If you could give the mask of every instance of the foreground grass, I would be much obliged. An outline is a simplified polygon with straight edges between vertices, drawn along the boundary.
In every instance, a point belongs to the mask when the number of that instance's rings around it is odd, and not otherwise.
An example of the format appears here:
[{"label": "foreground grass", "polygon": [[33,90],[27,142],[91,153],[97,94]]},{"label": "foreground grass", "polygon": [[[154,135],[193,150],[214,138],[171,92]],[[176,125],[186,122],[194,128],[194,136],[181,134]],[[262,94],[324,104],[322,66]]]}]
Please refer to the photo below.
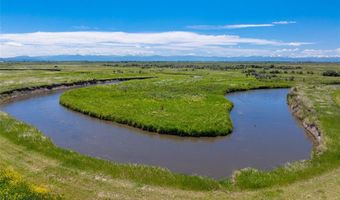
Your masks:
[{"label": "foreground grass", "polygon": [[[315,116],[318,124],[322,131],[327,148],[321,156],[314,156],[311,161],[297,162],[289,166],[279,168],[270,172],[265,172],[253,170],[245,170],[236,174],[232,180],[218,181],[206,178],[175,174],[160,168],[135,165],[123,165],[83,156],[71,151],[64,150],[54,146],[52,142],[36,129],[14,119],[4,113],[0,113],[0,168],[5,170],[9,167],[22,174],[29,184],[40,185],[48,190],[56,193],[67,199],[193,199],[304,199],[308,198],[321,199],[336,199],[339,195],[340,188],[339,175],[340,136],[339,131],[340,107],[334,102],[340,87],[323,85],[319,83],[332,83],[337,79],[320,77],[315,72],[311,81],[306,82],[309,75],[297,75],[294,82],[288,82],[283,80],[284,75],[275,80],[260,81],[252,77],[246,77],[238,70],[228,72],[205,70],[185,71],[181,69],[155,69],[151,68],[141,72],[143,74],[154,75],[160,77],[152,81],[173,80],[167,86],[181,94],[188,93],[189,100],[193,94],[198,93],[223,96],[224,92],[261,87],[292,85],[299,84],[298,94],[302,96],[307,106],[306,114]],[[76,67],[74,71],[66,67],[67,75],[54,72],[54,80],[58,79],[62,82],[66,80],[78,80],[105,77],[120,77],[113,70],[94,66],[95,69]],[[24,87],[47,83],[39,81],[39,76],[34,76],[35,72],[25,72],[18,77],[10,73],[0,72],[0,81],[6,82],[12,78],[19,79],[20,76],[25,84],[17,87]],[[140,74],[139,70],[132,68],[121,68],[122,73],[136,76]],[[126,85],[132,88],[135,82],[127,82],[118,86],[102,86],[106,89],[114,89]],[[83,77],[77,76],[91,70],[90,76]],[[6,91],[7,86],[0,86],[1,90]],[[180,83],[184,89],[177,86],[176,82]],[[167,98],[159,98],[162,103]],[[161,86],[155,89],[164,90]],[[255,188],[266,188],[251,191]],[[196,78],[192,76],[200,76],[204,78]],[[173,91],[170,95],[174,95]]]},{"label": "foreground grass", "polygon": [[8,168],[4,169],[0,169],[0,195],[1,199],[15,200],[24,199],[33,199],[37,200],[50,199],[59,199],[59,197],[55,195],[50,194],[48,190],[46,188],[28,183],[27,181],[23,180],[22,176],[17,172],[11,169],[11,168]]},{"label": "foreground grass", "polygon": [[336,91],[334,94],[334,101],[338,104],[336,105],[340,106],[340,91]]}]

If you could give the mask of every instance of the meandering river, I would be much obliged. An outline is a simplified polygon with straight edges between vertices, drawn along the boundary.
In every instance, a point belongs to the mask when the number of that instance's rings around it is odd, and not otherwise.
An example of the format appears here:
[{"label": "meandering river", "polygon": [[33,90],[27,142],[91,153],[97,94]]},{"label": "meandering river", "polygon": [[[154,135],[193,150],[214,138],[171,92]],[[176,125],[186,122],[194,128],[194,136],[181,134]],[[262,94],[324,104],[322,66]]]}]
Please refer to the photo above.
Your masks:
[{"label": "meandering river", "polygon": [[56,91],[41,95],[30,96],[1,105],[0,109],[18,119],[36,127],[53,140],[56,145],[60,147],[73,150],[90,156],[122,163],[135,163],[165,167],[175,172],[207,176],[219,179],[230,176],[234,170],[249,167],[268,170],[288,162],[310,158],[312,143],[306,135],[303,129],[295,119],[288,108],[286,97],[289,89],[265,89],[231,93],[225,96],[235,104],[231,114],[234,127],[233,133],[225,137],[207,138],[192,138],[164,135],[147,132],[110,122],[99,120],[70,110],[60,105],[58,100],[63,91]]}]

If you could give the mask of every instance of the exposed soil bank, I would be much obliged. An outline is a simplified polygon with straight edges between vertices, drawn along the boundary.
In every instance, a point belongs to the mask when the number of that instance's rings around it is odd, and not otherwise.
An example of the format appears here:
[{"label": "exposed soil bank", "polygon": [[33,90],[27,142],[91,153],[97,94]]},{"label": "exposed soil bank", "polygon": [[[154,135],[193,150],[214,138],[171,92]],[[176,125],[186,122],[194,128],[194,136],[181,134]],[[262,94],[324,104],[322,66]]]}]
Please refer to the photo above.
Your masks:
[{"label": "exposed soil bank", "polygon": [[83,81],[79,81],[67,83],[61,83],[45,85],[26,87],[12,90],[6,91],[0,93],[0,103],[4,103],[9,101],[12,99],[22,97],[27,95],[36,94],[47,92],[55,90],[59,90],[76,87],[92,85],[109,83],[113,81],[123,81],[140,79],[144,79],[153,78],[151,77],[129,77],[125,78],[121,78],[101,79],[95,79]]},{"label": "exposed soil bank", "polygon": [[311,118],[315,116],[315,112],[312,108],[307,106],[303,99],[303,98],[298,92],[296,88],[295,87],[290,90],[290,91],[288,95],[288,103],[290,107],[292,112],[300,121],[302,125],[305,129],[306,131],[311,137],[312,138],[316,153],[319,154],[324,150],[323,140],[321,132],[318,127],[317,123],[317,119]]},{"label": "exposed soil bank", "polygon": [[0,71],[61,71],[61,69],[45,68],[0,68]]}]

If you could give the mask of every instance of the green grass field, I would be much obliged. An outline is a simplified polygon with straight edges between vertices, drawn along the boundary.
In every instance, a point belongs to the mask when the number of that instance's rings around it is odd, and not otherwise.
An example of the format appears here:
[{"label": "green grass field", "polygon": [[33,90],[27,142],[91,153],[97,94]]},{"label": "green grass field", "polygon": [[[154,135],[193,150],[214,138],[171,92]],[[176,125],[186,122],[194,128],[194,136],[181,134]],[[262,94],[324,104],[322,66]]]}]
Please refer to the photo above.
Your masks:
[{"label": "green grass field", "polygon": [[46,188],[32,184],[28,183],[24,180],[20,174],[10,168],[5,168],[7,169],[0,169],[0,195],[1,199],[37,199],[35,200],[42,199],[60,199],[60,196],[51,194],[50,193]]},{"label": "green grass field", "polygon": [[338,91],[334,93],[334,100],[340,107],[340,91]]},{"label": "green grass field", "polygon": [[[158,78],[128,81],[117,85],[94,86],[69,91],[62,97],[62,101],[69,102],[78,110],[105,119],[112,120],[163,133],[171,133],[175,129],[179,135],[202,135],[209,136],[228,134],[232,127],[229,118],[230,103],[223,97],[226,92],[256,88],[294,86],[298,89],[295,95],[303,99],[305,116],[312,118],[321,130],[325,145],[325,151],[320,155],[314,155],[310,161],[296,162],[288,166],[280,167],[269,172],[246,170],[236,173],[233,179],[219,181],[203,177],[176,174],[164,169],[139,165],[126,165],[95,159],[57,147],[37,129],[14,119],[3,112],[0,115],[0,194],[9,199],[14,199],[15,195],[28,199],[33,196],[37,198],[94,199],[304,199],[308,198],[321,199],[336,199],[340,194],[340,158],[340,124],[340,108],[337,104],[339,96],[340,87],[333,84],[340,83],[339,77],[325,77],[320,74],[327,69],[339,69],[340,65],[332,63],[328,64],[307,64],[275,63],[274,67],[265,63],[254,66],[236,63],[119,63],[112,64],[103,63],[57,63],[60,71],[29,70],[21,71],[0,70],[0,92],[27,87],[84,80],[130,77],[151,76]],[[0,68],[53,68],[56,63],[1,63]],[[213,109],[217,121],[203,116]],[[96,109],[93,105],[98,103],[106,106],[101,110]],[[196,122],[203,119],[205,124]],[[114,107],[118,102],[122,107]],[[20,177],[20,181],[15,181],[16,177]],[[168,116],[172,116],[170,120],[166,120]],[[197,111],[201,114],[196,116]]]}]

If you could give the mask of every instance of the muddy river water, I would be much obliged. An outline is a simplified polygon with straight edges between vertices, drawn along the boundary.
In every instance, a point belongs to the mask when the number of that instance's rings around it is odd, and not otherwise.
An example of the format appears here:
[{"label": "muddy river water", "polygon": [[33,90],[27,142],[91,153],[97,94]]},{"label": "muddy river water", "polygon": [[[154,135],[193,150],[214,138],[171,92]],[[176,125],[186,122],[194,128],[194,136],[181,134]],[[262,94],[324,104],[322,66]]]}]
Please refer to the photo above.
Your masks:
[{"label": "muddy river water", "polygon": [[143,131],[114,123],[92,118],[65,108],[59,104],[59,98],[63,91],[56,91],[41,95],[30,96],[1,105],[0,109],[18,119],[36,127],[53,140],[57,146],[95,157],[122,163],[135,163],[165,167],[175,172],[207,176],[219,179],[230,176],[234,170],[249,167],[268,170],[286,163],[302,159],[309,159],[312,148],[312,143],[306,135],[303,129],[293,116],[288,107],[286,97],[289,89],[265,89],[231,93],[225,96],[235,104],[231,114],[234,127],[233,133],[225,137],[205,138],[191,138],[156,134]]}]

